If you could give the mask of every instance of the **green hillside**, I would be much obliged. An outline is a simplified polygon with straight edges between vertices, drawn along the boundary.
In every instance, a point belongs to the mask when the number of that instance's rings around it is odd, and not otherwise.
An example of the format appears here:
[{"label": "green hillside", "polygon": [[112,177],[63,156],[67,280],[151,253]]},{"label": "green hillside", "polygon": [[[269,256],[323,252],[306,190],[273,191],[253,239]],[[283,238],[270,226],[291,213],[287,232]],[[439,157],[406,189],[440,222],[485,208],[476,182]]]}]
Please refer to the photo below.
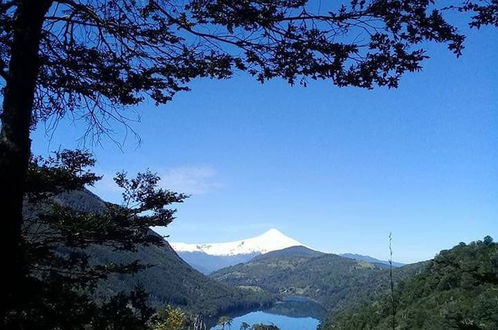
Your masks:
[{"label": "green hillside", "polygon": [[[358,261],[332,254],[325,254],[302,247],[292,247],[287,249],[266,254],[255,258],[248,262],[223,269],[211,274],[212,278],[232,285],[259,288],[279,298],[301,296],[315,300],[334,314],[360,305],[366,301],[371,301],[388,291],[389,283],[388,271],[384,268],[366,262]],[[420,263],[399,268],[394,271],[397,279],[406,278],[416,273],[421,268]]]},{"label": "green hillside", "polygon": [[[149,302],[156,307],[163,306],[169,304],[184,308],[194,313],[200,313],[207,316],[212,316],[243,308],[255,307],[270,304],[269,296],[253,290],[234,288],[214,280],[195,270],[180,258],[165,240],[163,246],[148,245],[139,247],[136,252],[126,251],[117,251],[104,246],[94,245],[84,251],[90,255],[92,263],[105,265],[115,263],[130,263],[136,260],[150,267],[135,274],[125,274],[113,275],[108,279],[100,283],[98,292],[99,299],[103,300],[122,291],[130,291],[137,285],[142,286],[149,295]],[[62,204],[84,212],[98,212],[104,208],[106,203],[97,196],[87,190],[62,194],[57,197],[58,202]],[[25,212],[31,219],[36,211],[27,206]],[[149,235],[158,235],[151,231]]]},{"label": "green hillside", "polygon": [[150,246],[146,247],[140,247],[137,252],[114,252],[102,247],[92,247],[90,255],[98,262],[104,264],[115,262],[126,262],[138,260],[142,263],[152,266],[133,275],[123,274],[112,277],[102,284],[100,292],[105,296],[113,295],[121,291],[127,291],[140,284],[149,294],[149,301],[155,306],[162,306],[170,304],[198,313],[208,316],[212,316],[229,312],[235,310],[253,307],[270,303],[269,296],[250,290],[230,287],[222,283],[215,281],[200,273],[178,257],[167,242],[163,247]]},{"label": "green hillside", "polygon": [[[422,273],[400,285],[395,292],[395,302],[396,308],[395,329],[468,329],[485,330],[498,329],[498,245],[488,236],[482,241],[473,242],[468,245],[461,243],[450,250],[442,250],[428,265]],[[389,296],[384,298],[357,311],[340,317],[333,322],[328,322],[324,325],[324,329],[386,329],[392,328],[392,304]]]}]

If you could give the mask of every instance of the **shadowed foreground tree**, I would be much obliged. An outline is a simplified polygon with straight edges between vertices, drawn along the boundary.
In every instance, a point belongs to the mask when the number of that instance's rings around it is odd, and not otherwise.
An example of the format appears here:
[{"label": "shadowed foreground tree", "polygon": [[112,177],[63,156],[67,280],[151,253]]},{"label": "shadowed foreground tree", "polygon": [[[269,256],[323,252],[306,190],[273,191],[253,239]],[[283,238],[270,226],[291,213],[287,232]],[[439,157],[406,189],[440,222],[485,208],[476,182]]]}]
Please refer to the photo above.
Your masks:
[{"label": "shadowed foreground tree", "polygon": [[154,330],[182,330],[186,328],[188,321],[188,317],[186,313],[179,309],[175,308],[171,306],[166,306],[163,310],[159,312],[159,316],[160,320],[158,320],[154,326]]},{"label": "shadowed foreground tree", "polygon": [[280,330],[277,326],[273,325],[257,324],[250,329],[257,330]]},{"label": "shadowed foreground tree", "polygon": [[161,247],[164,243],[163,238],[151,232],[150,226],[166,226],[173,220],[175,211],[166,207],[173,203],[181,203],[186,196],[157,188],[159,178],[151,172],[139,173],[136,178],[130,179],[122,172],[115,177],[115,182],[123,191],[123,206],[104,202],[99,205],[86,205],[81,202],[71,202],[80,194],[92,194],[84,190],[86,185],[91,185],[100,178],[90,171],[94,161],[88,153],[68,150],[59,152],[47,159],[35,158],[30,162],[26,185],[25,220],[22,233],[27,275],[22,281],[22,290],[16,291],[16,300],[10,302],[11,306],[5,319],[0,323],[2,328],[23,329],[86,329],[90,327],[97,329],[144,329],[154,312],[147,304],[148,295],[141,287],[130,293],[121,293],[111,298],[96,300],[95,293],[99,283],[113,274],[128,274],[137,272],[149,266],[135,261],[127,263],[100,263],[90,258],[89,249],[96,245],[112,251],[136,251],[139,246],[156,245]]},{"label": "shadowed foreground tree", "polygon": [[226,327],[230,328],[233,321],[234,320],[230,317],[228,316],[222,316],[218,319],[217,323],[220,327],[220,329],[225,330],[225,326]]},{"label": "shadowed foreground tree", "polygon": [[[21,248],[22,208],[30,151],[29,131],[37,121],[70,113],[88,122],[88,134],[106,134],[109,120],[126,121],[121,108],[135,105],[148,98],[159,104],[167,103],[176,92],[188,90],[188,82],[198,77],[230,78],[235,70],[247,72],[261,82],[277,77],[306,86],[307,79],[329,79],[334,85],[368,88],[379,86],[396,87],[403,73],[420,70],[422,61],[428,57],[421,45],[428,40],[444,44],[456,55],[461,55],[464,37],[445,17],[448,12],[466,12],[472,27],[498,23],[498,0],[455,1],[454,5],[440,8],[430,0],[364,0],[339,1],[329,5],[309,0],[186,0],[0,0],[0,74],[3,90],[0,141],[0,207],[3,221],[0,239],[4,253],[4,276],[1,294],[9,302],[20,286],[20,280],[26,272],[26,263]],[[2,302],[1,314],[6,311]]]},{"label": "shadowed foreground tree", "polygon": [[152,330],[207,330],[207,326],[200,315],[195,316],[178,308],[168,305],[163,309],[158,312],[152,325]]},{"label": "shadowed foreground tree", "polygon": [[250,328],[251,327],[250,324],[249,324],[246,322],[242,322],[241,327],[240,325],[240,330],[246,330]]}]

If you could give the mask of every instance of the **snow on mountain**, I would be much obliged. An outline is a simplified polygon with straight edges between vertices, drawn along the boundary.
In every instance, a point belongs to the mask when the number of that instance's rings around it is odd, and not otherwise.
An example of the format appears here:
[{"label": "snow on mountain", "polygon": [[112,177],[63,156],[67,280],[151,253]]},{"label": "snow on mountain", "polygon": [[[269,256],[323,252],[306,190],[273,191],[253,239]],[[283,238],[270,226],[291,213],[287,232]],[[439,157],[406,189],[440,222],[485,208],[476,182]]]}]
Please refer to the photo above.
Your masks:
[{"label": "snow on mountain", "polygon": [[171,243],[171,246],[179,253],[202,253],[213,256],[233,256],[247,254],[264,254],[273,251],[279,250],[293,246],[305,246],[305,245],[285,235],[276,229],[271,229],[261,235],[256,237],[238,241],[221,243],[190,244],[186,243]]}]

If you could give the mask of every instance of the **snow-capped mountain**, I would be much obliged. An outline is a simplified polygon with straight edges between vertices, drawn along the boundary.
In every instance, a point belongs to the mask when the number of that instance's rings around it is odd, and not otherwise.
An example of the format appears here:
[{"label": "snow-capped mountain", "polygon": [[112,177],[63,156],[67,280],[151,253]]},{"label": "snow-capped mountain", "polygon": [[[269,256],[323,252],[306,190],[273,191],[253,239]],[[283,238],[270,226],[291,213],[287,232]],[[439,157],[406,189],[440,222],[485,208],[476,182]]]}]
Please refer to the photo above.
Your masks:
[{"label": "snow-capped mountain", "polygon": [[271,229],[266,232],[256,237],[238,241],[221,243],[190,244],[184,243],[170,243],[177,252],[202,252],[209,255],[218,256],[230,256],[242,254],[251,254],[255,253],[262,254],[272,251],[279,250],[293,246],[304,246],[303,244],[285,235],[276,229]]},{"label": "snow-capped mountain", "polygon": [[248,261],[258,255],[264,254],[269,252],[284,249],[293,246],[305,246],[305,245],[285,235],[276,229],[271,229],[259,236],[233,242],[217,243],[192,244],[175,242],[177,243],[170,243],[174,250],[187,262],[195,268],[204,273],[209,273],[216,270],[239,263]]}]

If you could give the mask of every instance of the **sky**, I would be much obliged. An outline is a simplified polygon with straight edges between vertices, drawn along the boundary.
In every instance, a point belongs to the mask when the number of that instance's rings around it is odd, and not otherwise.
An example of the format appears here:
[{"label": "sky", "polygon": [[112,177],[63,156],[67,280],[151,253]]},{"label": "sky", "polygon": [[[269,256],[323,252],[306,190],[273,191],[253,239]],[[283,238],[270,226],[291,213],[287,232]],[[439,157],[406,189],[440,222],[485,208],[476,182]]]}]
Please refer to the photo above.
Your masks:
[{"label": "sky", "polygon": [[178,207],[177,218],[169,227],[157,229],[172,241],[193,243],[233,241],[258,235],[271,228],[276,228],[291,237],[318,250],[336,253],[357,253],[388,259],[388,235],[392,232],[395,261],[408,263],[432,258],[439,250],[490,235],[498,240],[498,47],[496,30],[484,29],[469,35],[463,57],[457,59],[442,46],[429,45],[431,59],[425,62],[422,71],[404,76],[398,89],[377,88],[373,90],[335,87],[328,81],[311,81],[307,88],[289,85],[279,79],[261,85],[246,74],[238,74],[231,80],[197,80],[191,84],[192,92],[178,94],[171,103],[158,107],[151,104],[143,104],[129,111],[130,116],[140,115],[140,122],[130,124],[140,137],[140,144],[131,134],[125,135],[117,124],[115,139],[121,142],[120,147],[105,137],[99,145],[93,145],[83,139],[83,122],[65,117],[53,131],[41,123],[33,133],[33,153],[43,155],[61,148],[89,148],[97,159],[96,172],[104,175],[104,179],[92,190],[108,201],[120,202],[119,192],[112,184],[113,173],[124,170],[131,174],[148,169],[156,172],[163,178],[161,186],[192,195]]}]

